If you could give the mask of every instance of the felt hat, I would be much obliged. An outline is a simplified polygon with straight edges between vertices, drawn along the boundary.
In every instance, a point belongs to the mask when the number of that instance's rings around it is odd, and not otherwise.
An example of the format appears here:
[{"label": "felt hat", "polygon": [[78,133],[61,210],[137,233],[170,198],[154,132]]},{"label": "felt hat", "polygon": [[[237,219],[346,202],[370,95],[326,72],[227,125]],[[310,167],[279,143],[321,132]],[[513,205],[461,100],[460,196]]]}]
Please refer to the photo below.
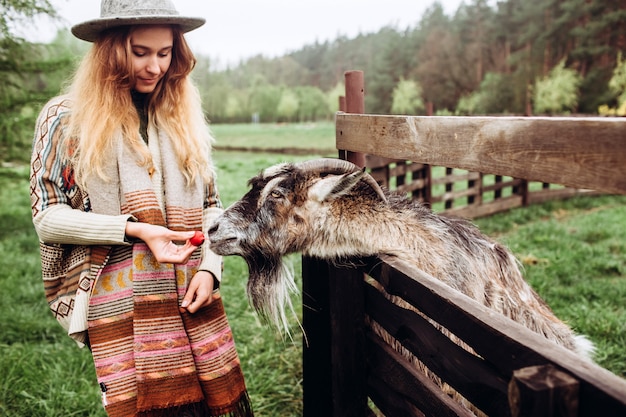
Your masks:
[{"label": "felt hat", "polygon": [[101,0],[100,18],[86,21],[75,25],[70,29],[77,38],[90,42],[94,42],[103,30],[120,26],[146,24],[175,24],[180,26],[185,33],[201,26],[206,22],[205,18],[181,16],[176,9],[172,1],[168,0]]}]

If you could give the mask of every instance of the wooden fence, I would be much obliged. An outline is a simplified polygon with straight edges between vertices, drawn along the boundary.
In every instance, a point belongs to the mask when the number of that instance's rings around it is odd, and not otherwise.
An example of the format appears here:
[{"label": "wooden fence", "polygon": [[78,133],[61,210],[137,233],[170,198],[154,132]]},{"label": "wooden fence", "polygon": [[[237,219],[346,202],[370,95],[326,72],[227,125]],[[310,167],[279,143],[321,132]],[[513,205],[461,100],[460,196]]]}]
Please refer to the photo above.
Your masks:
[{"label": "wooden fence", "polygon": [[[363,260],[357,268],[341,268],[313,258],[303,258],[303,326],[307,336],[303,359],[304,417],[397,416],[469,416],[468,411],[458,405],[371,330],[367,319],[376,321],[397,341],[476,407],[491,416],[626,416],[626,381],[600,367],[580,360],[573,354],[453,290],[432,277],[397,260],[382,256]],[[386,116],[362,114],[362,73],[346,73],[346,112],[336,116],[337,146],[344,157],[362,166],[375,166],[376,158],[385,158],[388,170],[411,171],[411,182],[432,182],[432,174],[423,171],[423,165],[465,170],[468,191],[487,175],[502,177],[514,187],[526,188],[527,192],[511,192],[507,202],[498,195],[485,204],[482,192],[466,191],[468,214],[481,215],[532,201],[532,194],[519,178],[544,184],[561,184],[576,190],[585,189],[608,193],[626,194],[626,120],[603,118],[518,118]],[[474,349],[478,356],[469,354],[453,343],[419,315],[389,303],[369,281],[374,278],[391,294],[401,297],[427,316],[447,328]],[[434,202],[423,188],[411,186],[404,191],[426,201]],[[542,184],[536,195],[552,198]],[[560,189],[560,195],[580,192]],[[399,189],[408,183],[396,180]],[[481,185],[483,192],[490,185]]]},{"label": "wooden fence", "polygon": [[527,206],[545,201],[572,197],[579,195],[598,194],[592,190],[578,189],[542,182],[534,182],[523,179],[436,166],[405,160],[398,160],[372,155],[366,155],[366,166],[370,174],[382,185],[389,189],[404,193],[410,198],[427,204],[435,211],[467,218],[476,218],[490,215],[515,208]]}]

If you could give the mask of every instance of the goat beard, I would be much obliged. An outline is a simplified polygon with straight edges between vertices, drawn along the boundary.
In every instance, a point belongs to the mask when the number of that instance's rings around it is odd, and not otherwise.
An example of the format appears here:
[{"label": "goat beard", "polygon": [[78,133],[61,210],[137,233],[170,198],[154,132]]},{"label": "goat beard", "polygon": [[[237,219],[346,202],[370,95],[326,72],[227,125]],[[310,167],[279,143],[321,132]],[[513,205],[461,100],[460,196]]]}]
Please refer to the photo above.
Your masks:
[{"label": "goat beard", "polygon": [[249,270],[249,277],[247,285],[247,293],[250,303],[260,317],[268,324],[272,325],[280,332],[290,335],[287,309],[296,318],[291,299],[291,293],[298,293],[298,289],[295,283],[292,269],[287,266],[280,257],[269,257],[259,252],[250,257],[246,258]]}]

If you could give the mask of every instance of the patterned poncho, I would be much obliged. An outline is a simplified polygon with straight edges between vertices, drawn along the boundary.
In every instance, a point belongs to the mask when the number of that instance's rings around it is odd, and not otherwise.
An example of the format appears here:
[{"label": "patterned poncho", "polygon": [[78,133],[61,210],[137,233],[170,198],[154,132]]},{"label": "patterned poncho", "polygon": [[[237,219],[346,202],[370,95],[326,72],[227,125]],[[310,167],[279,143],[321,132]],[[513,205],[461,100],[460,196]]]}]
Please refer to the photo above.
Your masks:
[{"label": "patterned poncho", "polygon": [[[205,416],[251,416],[252,413],[231,331],[227,321],[219,292],[214,294],[212,303],[192,315],[179,307],[189,282],[200,266],[203,256],[211,256],[206,250],[197,249],[185,265],[163,264],[157,262],[144,242],[101,242],[95,237],[95,244],[41,241],[42,272],[46,296],[53,315],[76,341],[90,345],[105,407],[110,416],[174,416],[179,414]],[[220,207],[213,184],[196,183],[188,187],[178,168],[170,140],[154,127],[150,127],[151,152],[155,158],[156,173],[136,164],[132,153],[119,137],[114,154],[107,159],[105,166],[106,180],[92,179],[83,189],[74,182],[71,168],[64,163],[59,153],[64,141],[64,118],[70,110],[68,98],[60,97],[50,101],[42,111],[37,124],[31,164],[31,191],[34,223],[47,210],[63,207],[74,209],[77,219],[89,212],[99,215],[104,219],[133,220],[160,225],[179,231],[201,230],[206,227],[208,215]]]}]

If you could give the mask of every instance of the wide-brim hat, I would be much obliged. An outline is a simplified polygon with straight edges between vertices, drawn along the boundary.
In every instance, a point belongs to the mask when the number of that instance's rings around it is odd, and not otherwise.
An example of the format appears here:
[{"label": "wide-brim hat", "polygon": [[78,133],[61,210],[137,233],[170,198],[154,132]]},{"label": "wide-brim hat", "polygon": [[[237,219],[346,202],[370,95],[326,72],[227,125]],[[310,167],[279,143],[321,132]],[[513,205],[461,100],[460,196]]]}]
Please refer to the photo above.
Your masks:
[{"label": "wide-brim hat", "polygon": [[71,28],[73,35],[80,39],[90,42],[94,42],[102,31],[119,26],[146,24],[178,24],[185,33],[201,26],[207,21],[203,18],[198,17],[180,16],[173,3],[169,0],[102,0],[100,18],[86,21],[75,25]]}]

